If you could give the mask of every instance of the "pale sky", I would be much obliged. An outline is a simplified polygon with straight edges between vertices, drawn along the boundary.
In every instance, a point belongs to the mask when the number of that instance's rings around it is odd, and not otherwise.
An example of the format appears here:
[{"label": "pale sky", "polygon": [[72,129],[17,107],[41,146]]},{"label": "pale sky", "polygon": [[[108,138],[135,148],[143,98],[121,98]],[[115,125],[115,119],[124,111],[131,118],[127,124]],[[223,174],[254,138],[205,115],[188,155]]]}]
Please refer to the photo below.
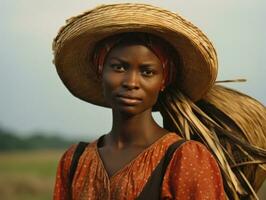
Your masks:
[{"label": "pale sky", "polygon": [[[265,24],[266,14],[266,5],[265,0],[199,0],[122,1],[48,0],[44,1],[36,0],[1,0],[0,12],[0,34],[1,38],[0,61],[0,72],[1,76],[0,83],[1,98],[0,111],[0,126],[18,131],[21,135],[40,131],[57,132],[67,137],[95,138],[109,131],[111,124],[111,111],[84,102],[72,96],[61,82],[52,63],[52,41],[60,27],[65,23],[65,19],[98,5],[119,2],[135,2],[150,3],[178,13],[203,30],[213,43],[218,53],[219,65],[219,71],[218,80],[246,78],[249,82],[225,84],[227,86],[235,88],[256,98],[266,105],[266,89],[265,85],[266,67],[266,28]],[[161,121],[157,114],[156,118]]]}]

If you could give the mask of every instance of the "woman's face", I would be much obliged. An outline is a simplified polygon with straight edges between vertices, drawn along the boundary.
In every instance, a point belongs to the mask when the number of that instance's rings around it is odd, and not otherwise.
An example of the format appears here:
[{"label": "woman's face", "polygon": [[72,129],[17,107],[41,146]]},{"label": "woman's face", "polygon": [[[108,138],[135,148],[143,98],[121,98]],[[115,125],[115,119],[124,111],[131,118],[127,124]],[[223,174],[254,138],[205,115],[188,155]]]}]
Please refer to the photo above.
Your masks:
[{"label": "woman's face", "polygon": [[153,52],[143,45],[132,44],[130,45],[126,45],[114,47],[109,53],[105,61],[102,78],[105,100],[111,106],[113,110],[133,115],[135,115],[152,108],[152,107],[156,102],[160,91],[163,86],[163,69],[160,61],[156,55]]}]

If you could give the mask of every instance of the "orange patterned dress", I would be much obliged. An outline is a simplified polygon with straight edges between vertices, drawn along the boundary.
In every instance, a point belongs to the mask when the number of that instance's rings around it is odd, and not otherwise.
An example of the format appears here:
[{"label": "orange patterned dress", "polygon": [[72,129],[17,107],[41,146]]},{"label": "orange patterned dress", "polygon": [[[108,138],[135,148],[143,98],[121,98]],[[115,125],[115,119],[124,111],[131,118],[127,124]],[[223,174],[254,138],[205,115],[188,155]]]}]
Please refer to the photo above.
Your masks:
[{"label": "orange patterned dress", "polygon": [[[175,133],[169,133],[162,137],[142,152],[133,160],[111,177],[108,176],[98,152],[97,144],[97,140],[88,145],[80,158],[72,184],[72,200],[131,200],[136,199],[144,187],[149,177],[164,155],[169,146],[181,138]],[[214,158],[204,145],[195,141],[188,141],[183,144],[175,151],[166,171],[163,181],[161,195],[161,199],[190,200],[225,200],[225,195],[220,170]],[[76,144],[66,151],[60,161],[57,172],[54,194],[54,200],[62,200],[69,199],[68,182],[68,172],[71,164],[72,156],[75,150]]]}]

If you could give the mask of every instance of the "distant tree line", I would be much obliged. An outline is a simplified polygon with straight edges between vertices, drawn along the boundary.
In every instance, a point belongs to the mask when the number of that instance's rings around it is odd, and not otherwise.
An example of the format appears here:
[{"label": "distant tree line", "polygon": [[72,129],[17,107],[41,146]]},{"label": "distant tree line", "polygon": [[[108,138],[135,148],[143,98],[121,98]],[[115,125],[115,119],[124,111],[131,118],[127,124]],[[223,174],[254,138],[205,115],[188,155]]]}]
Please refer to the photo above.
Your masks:
[{"label": "distant tree line", "polygon": [[24,137],[19,136],[12,131],[4,129],[0,127],[0,151],[21,150],[43,149],[57,149],[66,148],[70,146],[70,145],[75,143],[78,141],[64,139],[58,136],[50,136],[44,133],[36,133],[30,136]]}]

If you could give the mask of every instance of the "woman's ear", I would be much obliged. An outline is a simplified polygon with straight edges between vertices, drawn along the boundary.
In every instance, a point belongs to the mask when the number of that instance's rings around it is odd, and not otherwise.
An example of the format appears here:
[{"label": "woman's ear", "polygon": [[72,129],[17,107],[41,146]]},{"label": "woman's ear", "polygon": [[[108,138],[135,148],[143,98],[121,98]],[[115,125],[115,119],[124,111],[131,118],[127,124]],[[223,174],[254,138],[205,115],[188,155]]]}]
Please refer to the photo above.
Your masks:
[{"label": "woman's ear", "polygon": [[161,86],[160,91],[163,92],[165,88],[165,81],[163,80],[161,84]]},{"label": "woman's ear", "polygon": [[103,66],[98,66],[97,78],[101,81],[102,81],[103,75]]}]

